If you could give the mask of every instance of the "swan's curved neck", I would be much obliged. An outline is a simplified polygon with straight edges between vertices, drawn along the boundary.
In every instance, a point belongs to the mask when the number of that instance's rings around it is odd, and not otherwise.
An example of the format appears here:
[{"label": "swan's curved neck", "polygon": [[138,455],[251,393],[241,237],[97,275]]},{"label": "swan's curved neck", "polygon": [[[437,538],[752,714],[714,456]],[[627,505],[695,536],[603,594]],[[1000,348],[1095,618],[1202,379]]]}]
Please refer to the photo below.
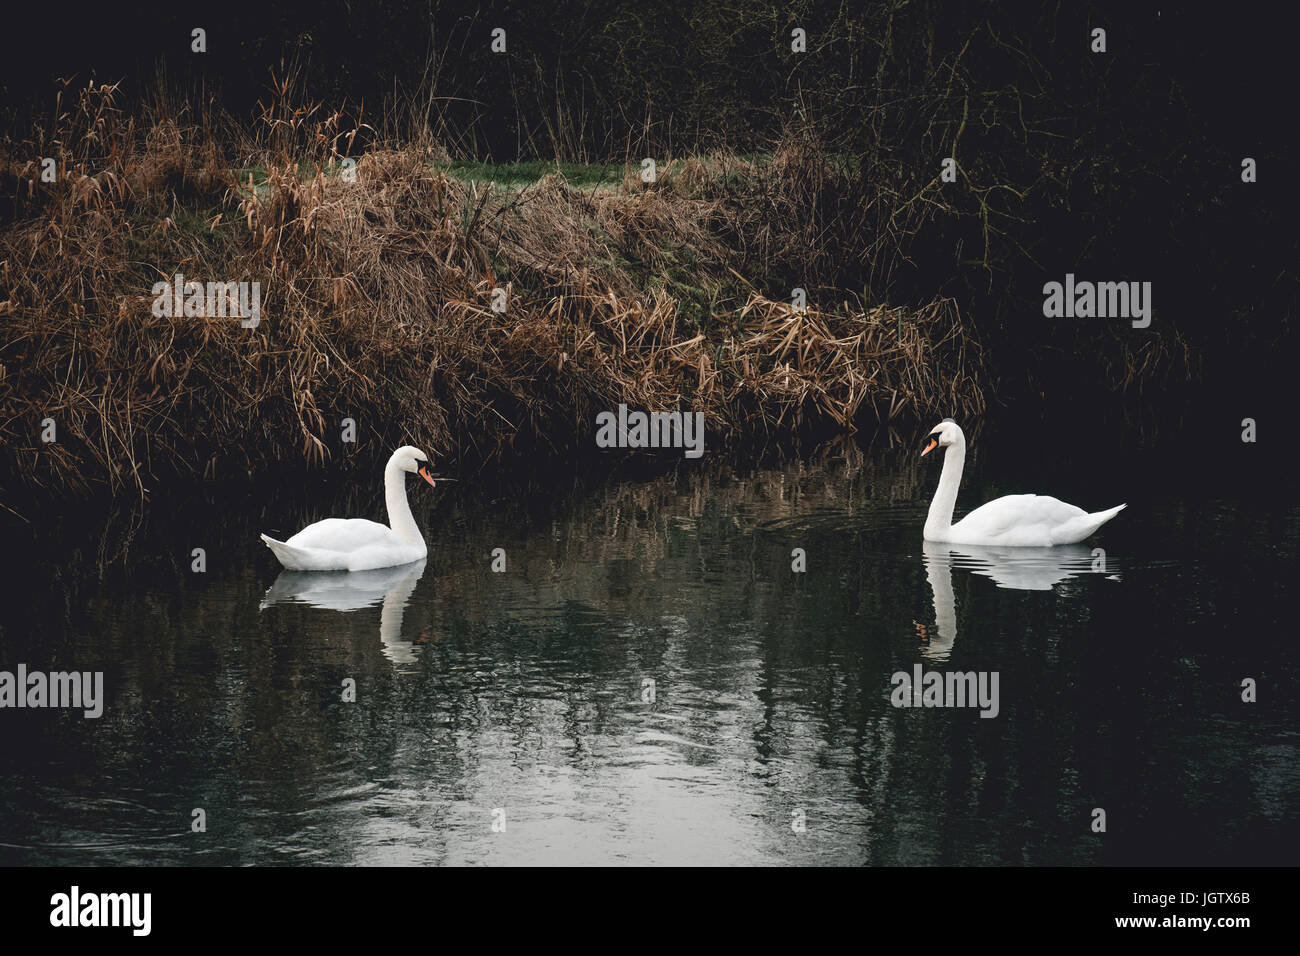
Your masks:
[{"label": "swan's curved neck", "polygon": [[423,539],[409,506],[406,489],[406,473],[397,465],[396,461],[391,459],[386,467],[384,476],[386,508],[391,529],[402,538],[412,544],[423,543]]},{"label": "swan's curved neck", "polygon": [[945,456],[939,483],[930,507],[924,530],[924,538],[930,540],[942,540],[951,529],[953,515],[964,464],[965,443],[962,435],[957,441],[946,447]]}]

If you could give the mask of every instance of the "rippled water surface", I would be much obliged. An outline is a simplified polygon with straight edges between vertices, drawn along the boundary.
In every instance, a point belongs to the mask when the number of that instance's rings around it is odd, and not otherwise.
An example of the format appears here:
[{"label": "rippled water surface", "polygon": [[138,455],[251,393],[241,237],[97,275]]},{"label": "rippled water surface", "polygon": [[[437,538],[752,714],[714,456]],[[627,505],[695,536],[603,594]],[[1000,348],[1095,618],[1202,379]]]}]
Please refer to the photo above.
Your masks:
[{"label": "rippled water surface", "polygon": [[[1300,814],[1294,611],[1300,512],[1293,499],[1238,490],[1170,488],[1160,482],[1040,460],[1004,475],[979,458],[969,462],[958,513],[996,494],[1039,490],[1096,510],[1127,500],[1131,507],[1087,545],[1041,553],[923,546],[920,530],[939,467],[888,445],[834,450],[811,462],[755,471],[693,464],[668,477],[594,482],[562,478],[508,488],[408,486],[431,550],[424,564],[357,575],[282,573],[256,533],[283,533],[326,515],[383,516],[379,486],[349,495],[308,487],[265,495],[211,488],[187,503],[156,493],[150,506],[34,514],[12,532],[0,614],[0,668],[104,671],[106,703],[100,720],[49,710],[0,711],[0,863],[482,863],[891,864],[1295,863]],[[892,707],[891,674],[933,669],[998,672],[999,710]],[[1258,681],[1258,703],[1241,702],[1242,679]],[[194,547],[206,549],[207,572],[191,571]],[[1106,810],[1107,832],[1091,832],[1094,807]],[[193,809],[206,811],[206,833],[190,832]],[[807,572],[791,571],[794,548],[805,551]],[[504,550],[505,572],[493,572],[493,549]]]}]

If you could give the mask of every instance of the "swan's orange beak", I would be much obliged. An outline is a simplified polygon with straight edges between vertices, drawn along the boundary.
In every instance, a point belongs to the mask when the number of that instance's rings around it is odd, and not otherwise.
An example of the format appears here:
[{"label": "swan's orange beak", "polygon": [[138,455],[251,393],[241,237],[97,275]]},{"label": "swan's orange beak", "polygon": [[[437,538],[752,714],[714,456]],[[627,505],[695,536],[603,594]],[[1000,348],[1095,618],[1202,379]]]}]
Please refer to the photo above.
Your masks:
[{"label": "swan's orange beak", "polygon": [[921,453],[921,457],[925,456],[937,446],[937,440],[932,437],[929,443]]},{"label": "swan's orange beak", "polygon": [[426,466],[422,466],[418,470],[419,475],[430,484],[431,487],[435,487],[435,482],[434,478]]}]

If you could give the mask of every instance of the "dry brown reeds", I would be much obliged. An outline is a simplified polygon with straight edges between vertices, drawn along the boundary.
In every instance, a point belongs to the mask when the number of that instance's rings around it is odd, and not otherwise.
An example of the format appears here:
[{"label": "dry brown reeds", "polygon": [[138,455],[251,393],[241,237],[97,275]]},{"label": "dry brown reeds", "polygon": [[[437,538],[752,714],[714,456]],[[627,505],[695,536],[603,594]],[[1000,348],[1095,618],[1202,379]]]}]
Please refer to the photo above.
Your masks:
[{"label": "dry brown reeds", "polygon": [[[673,164],[650,189],[630,175],[625,189],[576,190],[556,174],[518,191],[452,178],[424,143],[373,148],[360,157],[353,182],[340,174],[341,118],[308,103],[290,111],[269,107],[263,149],[235,173],[226,154],[238,151],[202,122],[157,109],[144,124],[118,114],[111,85],[78,90],[76,105],[60,112],[54,129],[0,152],[0,185],[10,214],[0,224],[0,438],[5,449],[2,481],[60,488],[103,482],[144,492],[170,474],[220,476],[341,456],[341,420],[357,422],[357,447],[375,456],[408,440],[439,456],[486,460],[512,447],[588,448],[595,414],[621,403],[654,410],[689,409],[706,413],[712,447],[791,434],[849,432],[862,422],[932,412],[973,413],[983,408],[981,356],[952,303],[943,299],[917,310],[855,306],[851,296],[816,288],[805,312],[766,297],[735,269],[728,237],[744,227],[716,185],[757,171],[750,165],[718,156]],[[233,319],[155,315],[152,286],[179,273],[197,281],[260,282],[261,323],[250,330]],[[40,158],[49,154],[58,164],[55,182],[42,182]],[[492,311],[495,288],[507,289],[507,311]],[[44,419],[55,421],[57,442],[40,440]],[[766,242],[819,242],[818,235],[803,233]]]}]

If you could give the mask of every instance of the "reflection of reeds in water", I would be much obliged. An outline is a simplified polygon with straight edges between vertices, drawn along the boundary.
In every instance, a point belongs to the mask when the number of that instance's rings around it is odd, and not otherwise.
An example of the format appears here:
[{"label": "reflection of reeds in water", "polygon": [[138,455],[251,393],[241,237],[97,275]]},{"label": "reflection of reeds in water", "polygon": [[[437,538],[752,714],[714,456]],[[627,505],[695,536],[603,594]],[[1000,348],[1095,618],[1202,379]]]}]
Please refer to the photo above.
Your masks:
[{"label": "reflection of reeds in water", "polygon": [[[851,568],[833,568],[827,553],[855,535],[854,520],[864,528],[877,520],[859,512],[896,505],[915,506],[918,475],[913,469],[875,471],[870,454],[851,442],[838,443],[801,462],[737,474],[722,466],[644,481],[611,483],[566,500],[552,500],[544,514],[497,516],[488,531],[481,516],[469,535],[476,553],[460,541],[431,538],[431,560],[438,570],[434,584],[439,604],[470,621],[500,620],[503,601],[515,608],[557,608],[571,605],[653,620],[688,610],[693,617],[718,578],[751,583],[745,617],[761,616],[764,604],[780,605],[802,576],[791,572],[791,547],[814,547],[813,574],[826,581]],[[481,543],[485,535],[508,553],[509,575],[492,575]],[[733,596],[745,590],[729,585],[718,589]],[[519,530],[534,521],[531,535]]]},{"label": "reflection of reeds in water", "polygon": [[[810,155],[788,150],[763,167],[721,157],[669,165],[653,188],[581,190],[554,174],[515,190],[450,177],[429,142],[376,146],[358,158],[355,183],[339,175],[351,134],[340,115],[298,100],[282,80],[255,135],[161,104],[135,118],[117,109],[114,86],[81,88],[53,128],[0,150],[0,188],[14,215],[0,230],[4,278],[0,437],[14,455],[4,468],[24,483],[75,487],[102,480],[143,493],[169,473],[213,476],[267,471],[339,455],[339,421],[355,418],[367,458],[411,439],[433,454],[489,457],[516,443],[536,448],[590,447],[589,422],[620,402],[650,410],[692,409],[706,414],[710,448],[803,432],[844,433],[863,420],[900,418],[939,408],[954,414],[983,408],[980,353],[949,301],[912,310],[863,305],[834,288],[812,288],[806,313],[766,295],[763,275],[740,276],[727,236],[761,234],[772,255],[798,241],[775,234],[780,215],[752,223],[746,206],[808,188]],[[263,317],[255,330],[227,318],[154,316],[151,288],[179,271],[189,280],[259,282]],[[58,424],[58,442],[43,445],[31,425],[49,416]],[[59,178],[45,184],[34,155],[55,159]],[[509,291],[508,312],[491,311],[496,287]],[[828,166],[821,189],[845,187]]]},{"label": "reflection of reeds in water", "polygon": [[[310,815],[399,781],[423,803],[454,799],[488,805],[500,782],[537,778],[536,765],[587,774],[606,768],[676,776],[764,775],[807,793],[857,792],[878,813],[893,799],[888,781],[913,766],[929,767],[952,749],[952,725],[918,720],[888,707],[889,676],[905,648],[890,636],[929,606],[918,555],[926,473],[883,452],[846,445],[789,467],[733,474],[718,463],[643,482],[615,482],[566,494],[519,496],[493,508],[472,504],[467,483],[446,496],[414,497],[417,514],[430,539],[429,565],[408,601],[397,587],[405,573],[376,574],[360,595],[317,593],[315,607],[256,612],[257,603],[279,570],[239,514],[230,524],[235,543],[212,543],[214,581],[198,581],[182,570],[173,585],[113,589],[113,603],[82,649],[126,670],[115,677],[117,717],[105,726],[114,767],[123,755],[152,772],[159,723],[193,740],[194,757],[169,770],[187,791],[215,787],[214,778],[236,781],[231,799]],[[886,561],[869,561],[843,544],[905,505],[912,515],[892,529],[913,542]],[[367,513],[366,489],[351,491],[347,506],[312,495],[321,513]],[[340,816],[313,819],[342,847],[356,834]],[[807,576],[790,573],[789,547],[808,543],[814,561]],[[971,751],[990,764],[1003,752],[1000,738],[971,738]],[[643,675],[659,681],[659,703],[650,707],[638,696]],[[510,570],[500,575],[488,571],[490,547],[506,548]],[[339,703],[339,681],[353,677],[360,691],[356,705]],[[405,647],[385,641],[399,609]],[[745,820],[769,811],[757,801],[743,804]],[[427,627],[432,643],[417,650],[408,642]],[[250,860],[265,836],[248,826]],[[302,593],[287,575],[282,593]],[[261,506],[283,517],[288,511],[271,502]],[[134,556],[159,551],[141,541]]]}]

